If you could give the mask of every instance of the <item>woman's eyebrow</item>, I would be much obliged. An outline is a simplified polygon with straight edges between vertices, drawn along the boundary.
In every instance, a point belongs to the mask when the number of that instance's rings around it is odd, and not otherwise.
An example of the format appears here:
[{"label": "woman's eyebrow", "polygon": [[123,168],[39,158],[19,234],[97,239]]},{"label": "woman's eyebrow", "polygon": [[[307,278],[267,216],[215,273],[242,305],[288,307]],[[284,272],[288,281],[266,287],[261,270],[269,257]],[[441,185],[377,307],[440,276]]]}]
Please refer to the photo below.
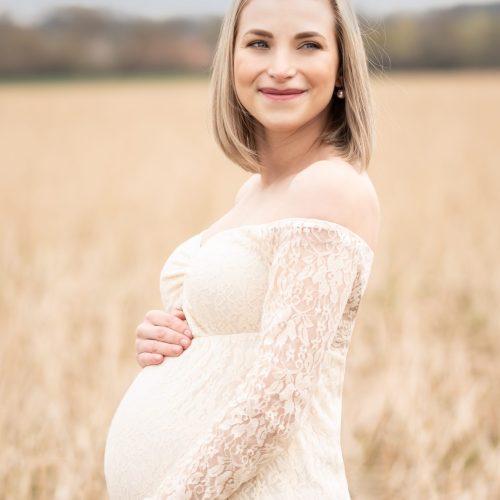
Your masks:
[{"label": "woman's eyebrow", "polygon": [[[326,40],[324,36],[317,32],[313,31],[304,32],[298,33],[294,36],[294,39],[299,40],[299,39],[315,37],[320,37]],[[272,33],[264,30],[258,29],[253,29],[246,32],[244,36],[251,34],[268,38],[272,39],[273,37]]]}]

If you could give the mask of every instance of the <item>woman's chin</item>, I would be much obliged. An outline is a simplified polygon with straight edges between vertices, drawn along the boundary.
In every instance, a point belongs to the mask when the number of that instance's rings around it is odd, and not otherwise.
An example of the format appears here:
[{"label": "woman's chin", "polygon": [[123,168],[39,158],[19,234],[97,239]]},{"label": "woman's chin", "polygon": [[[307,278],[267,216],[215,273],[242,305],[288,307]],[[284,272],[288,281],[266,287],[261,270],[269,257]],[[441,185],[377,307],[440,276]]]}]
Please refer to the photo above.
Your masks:
[{"label": "woman's chin", "polygon": [[297,121],[293,120],[281,120],[279,121],[266,121],[261,123],[266,132],[277,133],[292,133],[296,131],[301,125],[301,123]]}]

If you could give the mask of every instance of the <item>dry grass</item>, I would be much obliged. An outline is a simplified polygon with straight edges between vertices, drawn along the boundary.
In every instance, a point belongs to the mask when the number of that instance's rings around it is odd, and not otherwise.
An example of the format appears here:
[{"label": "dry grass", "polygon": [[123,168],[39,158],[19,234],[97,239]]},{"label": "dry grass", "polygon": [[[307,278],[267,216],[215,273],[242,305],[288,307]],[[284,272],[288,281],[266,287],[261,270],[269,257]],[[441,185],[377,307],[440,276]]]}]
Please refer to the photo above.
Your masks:
[{"label": "dry grass", "polygon": [[[165,259],[176,245],[215,220],[229,208],[238,185],[249,175],[230,165],[213,143],[208,130],[206,82],[130,82],[17,85],[0,86],[0,222],[1,226],[0,269],[2,284],[0,291],[0,496],[6,499],[98,499],[106,497],[102,470],[105,435],[118,401],[138,369],[134,357],[134,329],[148,309],[161,307],[157,277]],[[499,308],[500,298],[499,166],[498,113],[500,106],[500,74],[466,74],[393,74],[374,81],[379,124],[377,151],[369,171],[382,201],[383,228],[371,279],[358,319],[348,359],[343,406],[343,451],[353,499],[500,499],[500,455],[498,411],[500,370]]]}]

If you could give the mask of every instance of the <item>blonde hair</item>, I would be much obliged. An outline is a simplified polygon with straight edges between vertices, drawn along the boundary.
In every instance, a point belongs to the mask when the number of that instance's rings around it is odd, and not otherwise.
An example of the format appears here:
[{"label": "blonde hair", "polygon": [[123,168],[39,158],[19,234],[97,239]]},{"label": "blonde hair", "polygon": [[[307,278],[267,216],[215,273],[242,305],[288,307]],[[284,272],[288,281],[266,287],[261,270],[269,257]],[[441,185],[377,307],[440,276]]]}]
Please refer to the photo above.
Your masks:
[{"label": "blonde hair", "polygon": [[[342,78],[346,99],[332,98],[327,126],[318,139],[322,142],[334,146],[342,158],[351,163],[359,164],[364,169],[368,168],[373,147],[374,127],[372,113],[372,102],[367,58],[358,21],[349,0],[330,0],[335,18],[336,35],[340,62],[338,71]],[[255,136],[256,126],[255,119],[246,110],[237,97],[234,81],[234,49],[239,20],[243,9],[251,0],[234,0],[223,21],[213,62],[210,89],[211,124],[216,141],[226,156],[248,172],[257,173],[261,171]]]}]

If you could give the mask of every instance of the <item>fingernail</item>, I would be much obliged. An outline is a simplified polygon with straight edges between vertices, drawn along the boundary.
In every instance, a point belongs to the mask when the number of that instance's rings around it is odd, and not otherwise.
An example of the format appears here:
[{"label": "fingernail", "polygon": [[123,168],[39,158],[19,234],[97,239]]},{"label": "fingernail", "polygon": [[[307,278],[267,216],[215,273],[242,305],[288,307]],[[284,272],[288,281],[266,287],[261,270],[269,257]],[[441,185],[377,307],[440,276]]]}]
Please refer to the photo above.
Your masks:
[{"label": "fingernail", "polygon": [[187,328],[184,332],[184,334],[190,337],[191,338],[193,338],[192,332],[188,329]]},{"label": "fingernail", "polygon": [[181,344],[185,347],[186,347],[190,344],[189,343],[188,339],[184,338],[182,339],[181,340]]}]

